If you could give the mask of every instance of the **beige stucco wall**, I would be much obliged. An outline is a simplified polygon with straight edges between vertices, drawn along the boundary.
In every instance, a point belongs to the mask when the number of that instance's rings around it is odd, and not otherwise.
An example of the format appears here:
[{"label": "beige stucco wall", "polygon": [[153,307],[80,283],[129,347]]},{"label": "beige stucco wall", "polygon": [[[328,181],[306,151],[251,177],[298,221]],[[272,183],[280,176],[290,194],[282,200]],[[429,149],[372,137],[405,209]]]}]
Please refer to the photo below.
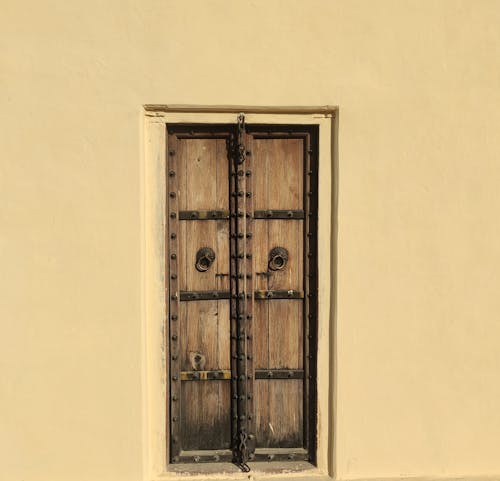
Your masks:
[{"label": "beige stucco wall", "polygon": [[335,466],[338,478],[485,475],[500,474],[500,302],[498,274],[500,267],[500,135],[500,2],[481,0],[266,1],[52,0],[41,2],[0,1],[0,289],[0,481],[140,481],[145,473],[144,385],[141,290],[142,104],[153,103],[280,105],[339,105],[338,245]]}]

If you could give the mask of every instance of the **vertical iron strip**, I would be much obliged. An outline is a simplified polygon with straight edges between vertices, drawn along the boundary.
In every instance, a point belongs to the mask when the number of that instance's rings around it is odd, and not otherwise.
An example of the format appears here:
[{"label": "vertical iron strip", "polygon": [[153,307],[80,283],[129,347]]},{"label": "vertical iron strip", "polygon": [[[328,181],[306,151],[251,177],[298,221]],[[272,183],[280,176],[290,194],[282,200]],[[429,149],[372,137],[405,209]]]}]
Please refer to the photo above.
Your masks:
[{"label": "vertical iron strip", "polygon": [[166,260],[166,271],[169,275],[167,296],[168,313],[170,317],[168,333],[170,350],[169,350],[170,360],[169,364],[170,388],[170,435],[170,456],[173,463],[178,463],[181,450],[180,422],[181,414],[180,399],[181,395],[180,382],[180,351],[179,340],[180,336],[179,317],[178,262],[178,232],[178,146],[177,137],[169,132],[168,138],[167,169],[166,173],[168,190],[167,199],[167,234],[166,245],[168,245],[168,254]]},{"label": "vertical iron strip", "polygon": [[233,460],[245,473],[250,470],[247,464],[249,457],[247,446],[249,434],[248,429],[248,419],[251,415],[248,410],[248,401],[247,382],[250,378],[247,368],[247,341],[249,337],[245,324],[246,320],[247,291],[246,286],[246,244],[247,234],[246,230],[245,187],[245,176],[241,174],[246,158],[246,151],[244,143],[245,118],[242,112],[238,117],[237,141],[235,146],[231,170],[232,183],[231,202],[231,241],[232,246],[231,297],[231,316],[234,327],[233,335],[235,343],[234,356],[235,358],[233,380],[236,376],[236,382],[233,388],[233,399],[236,398],[236,412],[233,412]]}]

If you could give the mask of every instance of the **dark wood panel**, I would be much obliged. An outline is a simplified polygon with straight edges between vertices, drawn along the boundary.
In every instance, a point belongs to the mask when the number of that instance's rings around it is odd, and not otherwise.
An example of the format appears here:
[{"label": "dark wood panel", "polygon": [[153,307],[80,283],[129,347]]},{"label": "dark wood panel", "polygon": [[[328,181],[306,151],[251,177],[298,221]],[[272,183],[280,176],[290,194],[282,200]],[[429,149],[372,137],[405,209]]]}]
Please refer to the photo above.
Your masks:
[{"label": "dark wood panel", "polygon": [[181,441],[183,450],[228,449],[230,445],[231,430],[230,411],[230,380],[205,382],[201,381],[183,381],[181,389],[182,394],[181,401]]},{"label": "dark wood panel", "polygon": [[273,380],[260,380],[255,380],[256,437],[257,441],[257,447],[268,448],[284,448],[301,447],[303,443],[303,381],[299,379]]}]

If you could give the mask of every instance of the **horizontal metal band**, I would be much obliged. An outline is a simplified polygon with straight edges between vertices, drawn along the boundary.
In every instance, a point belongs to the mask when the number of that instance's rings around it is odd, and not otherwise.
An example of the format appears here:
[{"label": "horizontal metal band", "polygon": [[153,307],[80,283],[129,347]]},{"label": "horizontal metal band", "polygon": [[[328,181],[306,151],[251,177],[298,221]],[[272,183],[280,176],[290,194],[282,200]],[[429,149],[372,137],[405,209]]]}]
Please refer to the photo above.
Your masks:
[{"label": "horizontal metal band", "polygon": [[303,210],[255,210],[253,216],[254,219],[304,219],[305,215]]},{"label": "horizontal metal band", "polygon": [[215,370],[213,371],[182,371],[180,375],[181,381],[196,381],[219,380],[226,380],[231,379],[231,370]]},{"label": "horizontal metal band", "polygon": [[256,290],[253,297],[257,300],[280,299],[304,299],[304,292],[295,290]]},{"label": "horizontal metal band", "polygon": [[229,211],[225,210],[217,210],[199,211],[185,210],[179,212],[179,220],[210,220],[229,219]]},{"label": "horizontal metal band", "polygon": [[257,448],[253,456],[252,461],[309,461],[309,456],[306,450],[302,448]]},{"label": "horizontal metal band", "polygon": [[[212,370],[210,371],[181,371],[180,376],[181,381],[198,381],[221,380],[227,380],[231,379],[231,370]],[[255,379],[304,379],[304,371],[296,369],[260,369],[255,371]]]},{"label": "horizontal metal band", "polygon": [[[309,456],[306,450],[302,448],[258,448],[251,455],[250,463],[264,461],[270,462],[275,461],[309,461]],[[191,463],[232,462],[233,458],[231,451],[227,450],[208,450],[206,451],[181,451],[180,455],[173,458],[173,464]]]},{"label": "horizontal metal band", "polygon": [[291,370],[283,369],[272,369],[268,370],[264,369],[255,370],[255,379],[304,379],[304,372],[301,368],[300,370],[296,369],[289,369]]},{"label": "horizontal metal band", "polygon": [[231,451],[225,449],[223,450],[212,450],[190,451],[181,451],[180,455],[174,457],[172,461],[174,464],[189,463],[199,463],[222,462],[231,462],[233,459],[233,455]]},{"label": "horizontal metal band", "polygon": [[230,299],[230,291],[180,291],[180,300],[183,301],[209,300],[226,299]]}]

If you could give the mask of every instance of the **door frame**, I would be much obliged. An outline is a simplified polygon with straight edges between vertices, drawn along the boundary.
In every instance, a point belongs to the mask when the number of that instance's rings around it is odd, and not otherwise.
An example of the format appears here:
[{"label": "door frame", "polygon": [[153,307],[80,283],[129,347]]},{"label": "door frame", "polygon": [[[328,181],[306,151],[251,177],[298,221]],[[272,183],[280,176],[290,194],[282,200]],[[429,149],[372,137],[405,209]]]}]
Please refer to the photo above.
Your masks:
[{"label": "door frame", "polygon": [[[143,153],[141,167],[142,233],[141,237],[142,285],[143,433],[144,480],[161,480],[177,479],[180,475],[179,467],[168,463],[168,447],[167,378],[168,360],[165,335],[167,324],[165,313],[165,240],[166,214],[165,204],[166,192],[165,172],[166,160],[166,124],[179,123],[227,124],[236,122],[237,114],[244,111],[247,124],[296,124],[317,125],[319,130],[318,233],[318,316],[317,441],[317,467],[303,463],[302,469],[309,469],[311,475],[334,476],[335,378],[335,305],[336,223],[337,133],[338,111],[337,107],[257,107],[241,106],[207,107],[161,105],[145,105],[143,113]],[[210,479],[209,472],[216,476],[225,471],[229,479],[245,479],[249,477],[228,463],[213,464],[209,467],[196,464],[192,474],[204,472],[204,479]],[[265,463],[255,474],[265,473],[268,468],[276,472],[277,467],[272,463]],[[190,468],[183,465],[183,479]],[[304,475],[298,465],[297,475]]]}]

